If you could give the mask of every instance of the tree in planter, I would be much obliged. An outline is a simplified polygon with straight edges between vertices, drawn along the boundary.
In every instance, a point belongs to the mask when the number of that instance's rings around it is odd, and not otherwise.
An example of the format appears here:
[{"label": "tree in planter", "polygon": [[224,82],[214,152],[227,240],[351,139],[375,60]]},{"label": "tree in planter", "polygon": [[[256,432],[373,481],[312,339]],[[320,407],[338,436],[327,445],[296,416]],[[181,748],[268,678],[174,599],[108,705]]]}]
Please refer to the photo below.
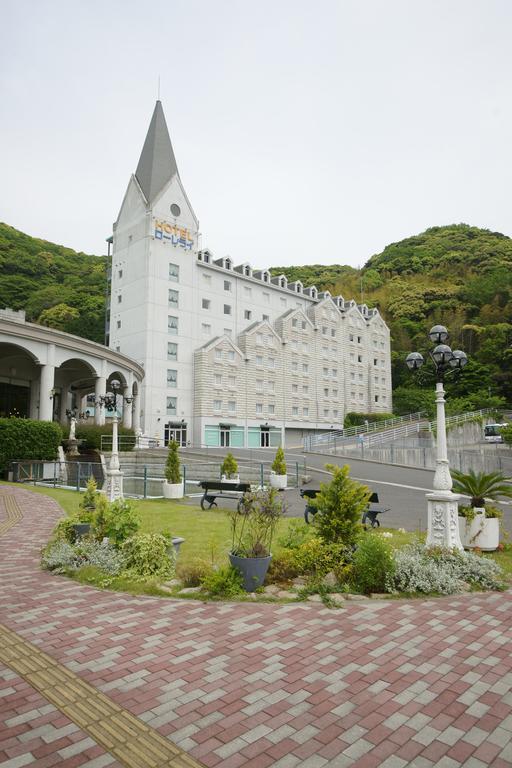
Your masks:
[{"label": "tree in planter", "polygon": [[222,475],[229,479],[236,477],[238,470],[238,465],[236,460],[232,453],[228,452],[221,466],[221,475]]},{"label": "tree in planter", "polygon": [[277,450],[274,460],[271,467],[272,471],[277,475],[286,475],[287,471],[287,468],[285,460],[284,451],[280,445]]},{"label": "tree in planter", "polygon": [[471,469],[467,474],[456,470],[451,471],[453,482],[453,491],[470,497],[470,506],[473,508],[481,508],[485,507],[485,498],[495,501],[500,497],[512,498],[512,487],[508,484],[511,478],[505,477],[502,472],[496,472],[488,473],[480,472],[476,473]]},{"label": "tree in planter", "polygon": [[354,546],[362,529],[361,521],[363,513],[367,509],[371,493],[367,487],[350,478],[348,465],[340,467],[328,463],[325,468],[333,475],[331,483],[320,483],[320,493],[309,502],[316,507],[315,524],[319,536],[327,543],[338,543],[350,547]]},{"label": "tree in planter", "polygon": [[165,477],[168,483],[175,484],[180,484],[182,481],[180,470],[180,464],[178,446],[177,442],[174,440],[170,440],[168,447],[168,454],[165,469]]}]

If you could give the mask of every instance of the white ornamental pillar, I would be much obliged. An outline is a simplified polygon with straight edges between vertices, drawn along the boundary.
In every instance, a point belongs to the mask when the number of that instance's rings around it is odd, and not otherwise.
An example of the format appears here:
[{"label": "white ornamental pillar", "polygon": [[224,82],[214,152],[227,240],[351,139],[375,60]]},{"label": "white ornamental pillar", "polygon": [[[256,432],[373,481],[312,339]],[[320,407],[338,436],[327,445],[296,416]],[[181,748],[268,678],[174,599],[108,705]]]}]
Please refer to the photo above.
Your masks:
[{"label": "white ornamental pillar", "polygon": [[61,424],[67,424],[67,418],[66,411],[70,409],[70,392],[67,385],[63,385],[61,389],[60,404],[60,413],[59,420]]},{"label": "white ornamental pillar", "polygon": [[106,391],[106,377],[100,375],[95,381],[95,416],[94,421],[96,425],[101,426],[105,425],[105,413],[104,409],[99,404],[99,399],[100,395],[105,395]]},{"label": "white ornamental pillar", "polygon": [[436,398],[437,420],[436,424],[437,434],[436,438],[437,448],[436,469],[433,482],[434,492],[426,494],[428,509],[428,529],[426,543],[427,548],[437,546],[453,549],[463,550],[458,527],[458,501],[460,497],[452,492],[452,480],[449,469],[447,449],[444,390],[442,382],[437,382],[436,387]]},{"label": "white ornamental pillar", "polygon": [[136,432],[141,430],[140,423],[140,395],[138,392],[133,394],[132,412],[133,410],[132,425]]},{"label": "white ornamental pillar", "polygon": [[55,367],[51,364],[43,364],[41,367],[40,377],[39,416],[39,420],[44,421],[53,421],[53,398],[52,391],[54,387],[54,377]]},{"label": "white ornamental pillar", "polygon": [[[132,428],[132,410],[133,404],[131,392],[131,388],[127,385],[123,390],[123,427],[128,428]],[[129,398],[130,402],[127,402],[126,398]]]}]

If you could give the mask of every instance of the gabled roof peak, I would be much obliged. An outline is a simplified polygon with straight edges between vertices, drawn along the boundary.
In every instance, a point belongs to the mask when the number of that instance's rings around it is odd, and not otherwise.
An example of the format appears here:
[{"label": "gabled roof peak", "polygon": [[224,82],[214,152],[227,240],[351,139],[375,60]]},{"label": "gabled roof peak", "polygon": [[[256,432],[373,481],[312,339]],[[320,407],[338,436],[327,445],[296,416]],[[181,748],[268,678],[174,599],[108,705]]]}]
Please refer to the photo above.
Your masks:
[{"label": "gabled roof peak", "polygon": [[155,106],[135,175],[149,205],[173,176],[179,174],[161,102],[159,99]]}]

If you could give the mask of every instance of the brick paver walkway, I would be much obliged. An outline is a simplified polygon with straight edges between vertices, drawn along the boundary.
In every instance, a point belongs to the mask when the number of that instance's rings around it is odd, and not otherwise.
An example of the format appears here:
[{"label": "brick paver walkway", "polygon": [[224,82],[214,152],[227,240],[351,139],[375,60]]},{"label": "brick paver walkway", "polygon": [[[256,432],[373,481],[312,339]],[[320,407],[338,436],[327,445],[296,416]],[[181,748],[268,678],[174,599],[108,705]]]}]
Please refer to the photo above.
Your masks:
[{"label": "brick paver walkway", "polygon": [[[23,638],[204,765],[234,768],[353,766],[359,768],[417,766],[510,768],[512,763],[512,593],[489,593],[422,601],[366,601],[331,611],[320,605],[207,604],[102,592],[39,570],[39,552],[61,511],[51,499],[9,486],[0,486],[0,499],[15,498],[24,518],[14,521],[12,501],[0,509],[0,603],[0,623]],[[0,667],[0,766],[125,766],[5,664]]]}]

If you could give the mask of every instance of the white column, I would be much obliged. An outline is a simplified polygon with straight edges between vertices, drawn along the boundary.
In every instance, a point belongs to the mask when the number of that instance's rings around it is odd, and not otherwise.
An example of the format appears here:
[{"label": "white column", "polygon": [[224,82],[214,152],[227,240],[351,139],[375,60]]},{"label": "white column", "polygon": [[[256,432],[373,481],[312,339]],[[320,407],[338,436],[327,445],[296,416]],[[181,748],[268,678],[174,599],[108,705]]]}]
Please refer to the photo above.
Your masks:
[{"label": "white column", "polygon": [[126,397],[132,398],[131,391],[131,387],[127,386],[123,388],[123,427],[128,428],[132,428],[132,412],[133,402],[127,403],[126,401]]},{"label": "white column", "polygon": [[101,426],[105,424],[105,413],[104,408],[100,407],[99,403],[99,399],[100,395],[105,395],[106,391],[106,379],[103,375],[95,379],[95,399],[96,403],[95,408],[95,424]]},{"label": "white column", "polygon": [[[132,406],[133,414],[132,424],[136,432],[140,429],[140,394],[138,393],[133,396],[134,397]],[[137,384],[140,386],[140,383]]]},{"label": "white column", "polygon": [[70,392],[67,385],[63,385],[61,389],[60,406],[60,415],[59,419],[61,424],[67,424],[67,419],[66,410],[70,409]]},{"label": "white column", "polygon": [[30,418],[34,420],[38,420],[39,416],[39,395],[40,389],[39,380],[32,379],[30,389]]},{"label": "white column", "polygon": [[55,369],[53,364],[43,364],[41,367],[40,377],[39,420],[44,421],[53,421],[53,398],[51,397],[51,393],[54,386],[54,375]]},{"label": "white column", "polygon": [[436,467],[433,484],[435,492],[426,494],[428,509],[428,529],[426,543],[426,547],[439,546],[449,548],[463,549],[459,534],[458,521],[458,501],[460,497],[451,491],[452,484],[447,453],[444,388],[442,382],[437,382],[436,387],[436,408],[437,412],[436,433],[437,450]]}]

